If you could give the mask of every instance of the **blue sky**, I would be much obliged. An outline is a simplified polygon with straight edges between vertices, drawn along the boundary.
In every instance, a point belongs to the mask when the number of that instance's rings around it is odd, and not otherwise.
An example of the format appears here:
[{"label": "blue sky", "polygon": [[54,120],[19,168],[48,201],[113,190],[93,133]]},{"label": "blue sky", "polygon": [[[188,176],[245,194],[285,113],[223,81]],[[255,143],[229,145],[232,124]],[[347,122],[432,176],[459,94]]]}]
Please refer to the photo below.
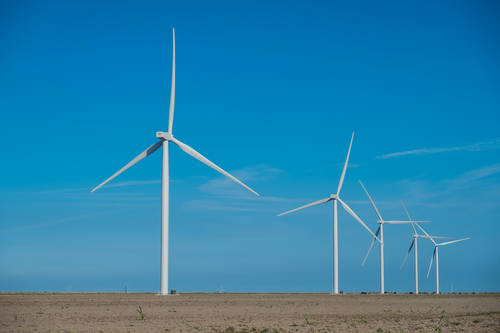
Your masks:
[{"label": "blue sky", "polygon": [[[263,195],[256,198],[172,145],[171,152],[171,201],[170,286],[181,291],[331,291],[332,272],[332,205],[320,206],[278,218],[275,214],[327,196],[336,190],[351,132],[356,132],[342,197],[374,231],[376,227],[374,214],[357,180],[363,180],[386,220],[405,217],[399,201],[404,200],[414,218],[433,220],[427,228],[432,234],[473,238],[466,242],[440,250],[441,290],[500,291],[500,249],[496,246],[500,214],[500,50],[498,8],[493,2],[423,1],[273,3],[263,2],[83,2],[32,1],[26,3],[4,2],[0,11],[0,90],[2,171],[0,175],[0,291],[121,291],[127,284],[129,291],[159,291],[160,280],[160,192],[161,152],[157,152],[93,195],[90,190],[155,141],[155,132],[167,130],[171,67],[171,28],[176,27],[177,85],[174,135],[241,179]],[[343,210],[339,217],[340,247],[340,290],[353,292],[378,289],[378,251],[374,251],[364,268],[360,264],[371,237]],[[386,290],[413,290],[413,266],[398,267],[412,238],[410,226],[386,227]],[[434,277],[424,278],[432,250],[431,243],[420,242],[420,286],[427,291],[434,290]]]}]

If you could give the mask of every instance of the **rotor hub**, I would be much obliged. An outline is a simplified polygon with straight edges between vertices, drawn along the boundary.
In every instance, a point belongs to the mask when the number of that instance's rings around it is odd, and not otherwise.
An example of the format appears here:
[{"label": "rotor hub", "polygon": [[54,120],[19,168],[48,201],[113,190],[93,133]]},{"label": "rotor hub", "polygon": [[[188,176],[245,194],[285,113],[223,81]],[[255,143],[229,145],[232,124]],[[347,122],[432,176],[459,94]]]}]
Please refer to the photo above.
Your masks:
[{"label": "rotor hub", "polygon": [[168,141],[172,141],[173,139],[173,137],[171,133],[167,132],[156,132],[156,137],[163,140]]}]

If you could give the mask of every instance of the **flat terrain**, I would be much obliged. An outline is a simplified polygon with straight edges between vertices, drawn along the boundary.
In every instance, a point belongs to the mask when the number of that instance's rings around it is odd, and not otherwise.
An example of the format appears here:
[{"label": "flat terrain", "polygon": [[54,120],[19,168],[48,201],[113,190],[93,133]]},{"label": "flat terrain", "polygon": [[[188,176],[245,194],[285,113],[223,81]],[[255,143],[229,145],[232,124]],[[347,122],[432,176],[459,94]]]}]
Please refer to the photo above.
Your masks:
[{"label": "flat terrain", "polygon": [[335,296],[324,294],[188,294],[161,296],[150,294],[75,293],[63,294],[42,293],[38,294],[6,293],[0,295],[0,332],[226,332],[430,332],[500,332],[500,294],[452,295],[359,295],[351,294]]}]

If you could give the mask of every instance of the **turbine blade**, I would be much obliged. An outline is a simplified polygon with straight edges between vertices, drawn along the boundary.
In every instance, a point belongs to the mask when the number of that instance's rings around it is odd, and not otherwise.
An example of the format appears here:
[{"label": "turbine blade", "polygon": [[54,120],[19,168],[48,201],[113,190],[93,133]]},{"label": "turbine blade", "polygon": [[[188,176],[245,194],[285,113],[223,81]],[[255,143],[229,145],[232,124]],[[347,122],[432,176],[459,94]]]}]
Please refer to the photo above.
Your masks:
[{"label": "turbine blade", "polygon": [[463,241],[470,239],[469,237],[467,238],[466,238],[450,241],[437,244],[440,246],[447,245]]},{"label": "turbine blade", "polygon": [[404,203],[402,202],[404,201],[400,201],[406,214],[407,215],[409,220],[412,220],[412,218],[411,218],[409,213]]},{"label": "turbine blade", "polygon": [[259,194],[239,180],[215,164],[199,153],[191,147],[185,144],[174,138],[171,140],[177,145],[185,152],[210,167],[222,174],[231,179],[245,188],[259,197]]},{"label": "turbine blade", "polygon": [[377,208],[373,200],[366,189],[363,183],[362,183],[360,179],[359,182],[362,187],[364,191],[368,197],[380,221],[384,221],[383,220],[380,213]]},{"label": "turbine blade", "polygon": [[417,231],[414,225],[414,221],[411,221],[412,220],[412,219],[404,203],[402,202],[404,201],[400,201],[407,216],[408,216],[409,222],[410,220],[411,222],[411,226],[413,230],[413,235],[417,235]]},{"label": "turbine blade", "polygon": [[173,122],[174,116],[175,94],[175,30],[173,27],[173,51],[172,66],[172,70],[171,91],[170,99],[169,112],[169,118],[168,131],[171,135],[172,133]]},{"label": "turbine blade", "polygon": [[436,253],[436,245],[434,248],[433,254],[431,258],[430,263],[427,274],[427,278],[428,278],[431,270],[433,261]]},{"label": "turbine blade", "polygon": [[380,240],[368,227],[355,213],[348,205],[339,198],[336,199],[341,203],[341,204],[346,211],[357,220],[357,222],[361,224],[372,236],[380,242]]},{"label": "turbine blade", "polygon": [[413,235],[417,235],[417,231],[413,222],[412,220],[411,226],[413,230]]},{"label": "turbine blade", "polygon": [[307,204],[302,206],[285,212],[279,214],[276,216],[281,216],[290,213],[306,208],[322,204],[323,203],[327,202],[332,199],[330,198],[325,198],[327,199],[323,199]]},{"label": "turbine blade", "polygon": [[163,141],[159,141],[149,147],[144,151],[115,173],[110,177],[90,191],[93,192],[95,191],[110,181],[115,178],[120,174],[154,152],[162,145]]},{"label": "turbine blade", "polygon": [[414,224],[428,237],[426,238],[429,238],[431,240],[434,245],[438,245],[437,244],[431,236],[417,223]]},{"label": "turbine blade", "polygon": [[351,138],[347,155],[343,169],[341,174],[341,178],[340,178],[336,195],[338,196],[342,187],[346,171],[348,164],[348,162],[352,145],[354,134],[354,132],[353,131]]},{"label": "turbine blade", "polygon": [[432,221],[415,221],[397,220],[392,220],[388,221],[383,221],[384,223],[391,224],[405,224],[422,223],[429,223]]},{"label": "turbine blade", "polygon": [[435,239],[450,239],[451,237],[440,236],[436,236],[432,235],[433,236],[420,235],[416,235],[421,238],[432,239],[430,238]]},{"label": "turbine blade", "polygon": [[[362,262],[362,266],[364,266],[367,259],[374,245],[376,238],[372,238],[372,240],[370,244],[369,248]],[[380,226],[379,226],[376,231],[375,235],[378,236],[380,231]]]},{"label": "turbine blade", "polygon": [[420,235],[418,235],[419,237],[429,239],[433,239],[434,237],[434,236]]},{"label": "turbine blade", "polygon": [[407,252],[400,266],[400,268],[401,270],[408,257],[414,245],[415,241],[415,239],[413,239]]}]

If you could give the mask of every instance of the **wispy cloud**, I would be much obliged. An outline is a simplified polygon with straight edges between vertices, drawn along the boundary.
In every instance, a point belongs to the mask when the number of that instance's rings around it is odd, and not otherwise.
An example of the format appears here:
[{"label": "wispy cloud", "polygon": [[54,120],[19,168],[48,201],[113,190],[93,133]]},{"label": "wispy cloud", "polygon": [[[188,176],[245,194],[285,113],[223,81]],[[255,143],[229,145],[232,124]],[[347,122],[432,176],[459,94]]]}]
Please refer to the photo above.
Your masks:
[{"label": "wispy cloud", "polygon": [[[203,200],[192,200],[185,203],[183,208],[191,210],[208,210],[260,212],[263,211],[273,211],[274,208],[270,207],[279,202],[297,202],[297,199],[292,199],[274,196],[268,196],[262,195],[258,197],[243,188],[230,179],[224,176],[220,176],[210,180],[198,187],[199,190],[211,196]],[[266,165],[258,165],[251,167],[230,171],[230,173],[258,192],[260,191],[259,184],[278,177],[285,172],[281,169],[270,167]]]},{"label": "wispy cloud", "polygon": [[92,213],[90,214],[85,214],[57,219],[51,221],[47,221],[38,223],[35,223],[7,228],[0,229],[1,232],[19,232],[28,230],[33,229],[46,227],[63,224],[65,223],[77,221],[82,219],[95,217],[100,215],[103,213]]},{"label": "wispy cloud", "polygon": [[186,202],[183,207],[188,210],[192,210],[215,211],[237,211],[250,212],[259,210],[255,207],[251,207],[247,205],[242,205],[226,204],[222,202],[213,200],[191,200]]},{"label": "wispy cloud", "polygon": [[[254,188],[254,183],[266,181],[284,172],[281,169],[269,167],[265,165],[258,165],[251,167],[235,170],[230,172],[231,174],[258,192],[258,188]],[[254,196],[248,193],[232,180],[224,176],[220,176],[207,182],[199,187],[199,190],[211,194],[223,196],[234,196],[242,197]]]},{"label": "wispy cloud", "polygon": [[[455,177],[433,182],[422,180],[404,180],[399,183],[406,192],[405,197],[429,206],[442,205],[454,206],[461,205],[466,201],[471,205],[471,200],[475,200],[474,205],[490,206],[493,204],[496,208],[500,192],[496,181],[493,181],[487,178],[500,174],[500,163],[490,165],[470,170]],[[472,196],[471,193],[477,193]]]},{"label": "wispy cloud", "polygon": [[448,147],[423,148],[391,153],[387,154],[380,155],[375,158],[379,159],[385,159],[404,156],[411,155],[424,155],[442,153],[446,152],[461,151],[478,151],[493,150],[500,149],[500,138],[495,139],[495,140],[479,142],[471,144],[458,146]]},{"label": "wispy cloud", "polygon": [[465,186],[469,186],[472,183],[494,175],[500,173],[500,163],[492,165],[471,170],[453,179],[447,181],[448,184],[452,189],[461,188]]},{"label": "wispy cloud", "polygon": [[106,185],[103,187],[110,188],[123,187],[127,186],[144,185],[155,184],[159,184],[161,183],[161,179],[156,179],[158,180],[145,180],[127,181],[121,182],[109,184],[110,185]]},{"label": "wispy cloud", "polygon": [[[50,194],[65,193],[90,193],[90,190],[95,186],[90,186],[88,187],[62,188],[49,189],[38,191],[29,191],[28,193]],[[114,188],[132,186],[142,185],[157,184],[161,184],[161,179],[157,179],[153,180],[136,180],[126,181],[108,184],[104,185],[103,188]],[[172,178],[169,182],[173,182]],[[19,193],[25,193],[23,192],[16,192]]]}]

